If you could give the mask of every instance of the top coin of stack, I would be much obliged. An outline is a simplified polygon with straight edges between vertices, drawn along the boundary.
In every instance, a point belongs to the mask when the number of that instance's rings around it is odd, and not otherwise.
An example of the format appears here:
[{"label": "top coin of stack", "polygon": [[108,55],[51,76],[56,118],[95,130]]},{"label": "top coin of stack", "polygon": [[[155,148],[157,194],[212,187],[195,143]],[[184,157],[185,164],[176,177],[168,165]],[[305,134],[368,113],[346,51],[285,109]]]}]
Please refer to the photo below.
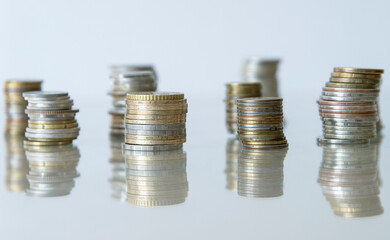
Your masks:
[{"label": "top coin of stack", "polygon": [[377,106],[377,102],[379,94],[379,86],[384,70],[380,69],[347,68],[335,67],[330,80],[323,89],[321,98],[318,102],[319,106],[320,115],[323,121],[324,139],[318,140],[328,143],[362,143],[376,137],[376,126],[378,118]]},{"label": "top coin of stack", "polygon": [[187,108],[187,101],[182,93],[168,92],[139,92],[135,93],[128,93],[126,101],[127,108],[126,113],[126,131],[125,142],[126,144],[125,149],[130,150],[144,150],[138,148],[141,146],[132,146],[135,145],[180,145],[186,141],[186,128],[185,128]]},{"label": "top coin of stack", "polygon": [[113,98],[113,109],[109,112],[112,117],[111,128],[111,134],[124,134],[124,118],[126,107],[125,101],[126,97],[126,93],[131,92],[144,92],[155,91],[157,87],[157,82],[155,77],[155,73],[151,71],[137,71],[121,73],[113,73],[111,77],[113,85],[113,90],[109,93]]},{"label": "top coin of stack", "polygon": [[228,132],[232,133],[237,134],[237,109],[236,100],[237,98],[254,97],[261,97],[261,83],[257,82],[250,83],[244,82],[237,82],[235,83],[230,83],[226,84],[226,100],[225,98],[226,106],[226,123]]},{"label": "top coin of stack", "polygon": [[244,81],[254,82],[259,81],[260,78],[267,77],[275,77],[278,67],[280,60],[276,59],[261,59],[260,57],[256,56],[250,56],[245,62],[243,68],[242,74]]},{"label": "top coin of stack", "polygon": [[27,145],[41,146],[46,145],[59,145],[68,144],[78,137],[79,133],[79,129],[77,121],[75,120],[75,116],[79,109],[72,109],[73,101],[69,96],[67,92],[53,92],[29,92],[23,93],[23,97],[28,101],[26,112],[29,118],[28,124],[28,128],[26,129]]},{"label": "top coin of stack", "polygon": [[34,91],[40,91],[42,82],[41,80],[33,80],[29,81],[25,80],[10,80],[5,82],[4,86],[4,90],[6,98],[6,102],[7,124],[6,133],[12,135],[24,135],[25,129],[27,126],[27,115],[25,114],[25,110],[27,103],[22,96],[23,92]]},{"label": "top coin of stack", "polygon": [[283,132],[283,98],[275,98],[271,97],[267,98],[258,98],[241,98],[237,99],[238,123],[238,137],[242,142],[245,149],[273,149],[288,147],[287,141]]}]

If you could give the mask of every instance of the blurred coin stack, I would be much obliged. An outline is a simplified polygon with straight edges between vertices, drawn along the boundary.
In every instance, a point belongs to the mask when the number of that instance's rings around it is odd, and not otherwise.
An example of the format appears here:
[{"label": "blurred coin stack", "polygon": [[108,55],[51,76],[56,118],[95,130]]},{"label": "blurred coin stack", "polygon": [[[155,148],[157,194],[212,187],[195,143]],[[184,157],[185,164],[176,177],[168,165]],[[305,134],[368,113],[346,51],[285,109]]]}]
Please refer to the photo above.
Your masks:
[{"label": "blurred coin stack", "polygon": [[112,167],[112,176],[109,181],[111,185],[112,191],[112,198],[122,201],[122,202],[127,200],[126,178],[126,174],[125,170],[126,170],[125,158],[122,153],[122,149],[123,137],[124,136],[111,134],[110,138],[111,154],[110,163]]},{"label": "blurred coin stack", "polygon": [[75,121],[75,116],[79,109],[72,109],[73,101],[69,96],[67,92],[53,92],[27,92],[23,93],[24,98],[26,99],[28,103],[26,111],[29,119],[25,135],[28,140],[26,142],[27,145],[41,146],[46,145],[60,145],[69,144],[78,137],[80,129],[76,120]]},{"label": "blurred coin stack", "polygon": [[239,154],[240,153],[242,148],[242,144],[239,140],[235,138],[231,138],[230,140],[229,138],[226,147],[226,168],[224,172],[225,172],[226,176],[226,189],[233,191],[237,191],[237,166],[238,162]]},{"label": "blurred coin stack", "polygon": [[23,92],[34,91],[40,91],[42,82],[43,81],[37,80],[26,81],[22,80],[9,80],[4,83],[4,89],[6,101],[7,124],[6,125],[6,134],[11,135],[24,135],[27,124],[27,116],[25,110],[27,103],[22,96]]},{"label": "blurred coin stack", "polygon": [[154,79],[158,80],[157,72],[152,64],[144,64],[136,65],[132,64],[130,65],[114,65],[110,67],[111,73],[113,75],[125,73],[138,72],[152,72],[154,76]]},{"label": "blurred coin stack", "polygon": [[188,195],[188,185],[186,173],[186,153],[181,149],[181,145],[142,146],[124,145],[124,152],[126,159],[127,171],[126,169],[127,181],[127,198],[129,203],[133,205],[144,207],[171,205],[183,203]]},{"label": "blurred coin stack", "polygon": [[241,98],[237,99],[238,125],[238,138],[242,141],[244,149],[278,149],[287,147],[288,145],[286,138],[283,131],[283,99],[274,97],[264,98],[254,97],[256,98]]},{"label": "blurred coin stack", "polygon": [[186,129],[185,125],[186,121],[187,105],[187,101],[182,93],[166,92],[139,92],[137,93],[128,93],[126,103],[127,107],[125,120],[126,126],[125,144],[132,145],[180,145],[186,141]]},{"label": "blurred coin stack", "polygon": [[251,83],[239,82],[234,83],[230,83],[226,84],[226,97],[225,101],[226,105],[226,121],[227,129],[229,133],[237,134],[237,107],[236,102],[237,98],[256,97],[261,97],[261,83],[257,82]]},{"label": "blurred coin stack", "polygon": [[377,134],[377,123],[379,119],[377,103],[379,95],[379,86],[384,70],[380,69],[345,68],[335,67],[330,80],[323,89],[322,94],[318,102],[320,115],[323,122],[323,137],[318,140],[325,143],[366,143],[371,139],[375,138]]},{"label": "blurred coin stack", "polygon": [[29,187],[26,192],[28,196],[47,197],[64,196],[69,195],[75,184],[74,178],[78,177],[79,175],[76,169],[80,156],[79,149],[71,144],[66,145],[54,146],[26,146],[26,154],[29,164],[30,169],[27,178],[29,182]]},{"label": "blurred coin stack", "polygon": [[239,155],[238,164],[238,194],[241,196],[253,198],[265,198],[283,196],[283,185],[284,175],[283,170],[284,162],[288,149],[287,147],[280,149],[259,149],[255,150],[251,149],[243,149]]},{"label": "blurred coin stack", "polygon": [[124,118],[126,109],[126,105],[125,101],[127,92],[145,92],[156,91],[157,87],[157,83],[156,74],[153,67],[131,66],[116,66],[114,69],[112,66],[112,71],[111,78],[113,86],[113,90],[109,93],[113,98],[113,109],[109,112],[111,116],[111,134],[116,134],[123,135],[125,127]]},{"label": "blurred coin stack", "polygon": [[323,193],[329,201],[334,212],[338,216],[348,218],[354,218],[374,216],[384,213],[379,196],[380,193],[379,186],[377,150],[378,144],[372,144],[343,145],[331,144],[327,144],[323,146],[323,161],[320,169],[318,181],[322,188]]}]

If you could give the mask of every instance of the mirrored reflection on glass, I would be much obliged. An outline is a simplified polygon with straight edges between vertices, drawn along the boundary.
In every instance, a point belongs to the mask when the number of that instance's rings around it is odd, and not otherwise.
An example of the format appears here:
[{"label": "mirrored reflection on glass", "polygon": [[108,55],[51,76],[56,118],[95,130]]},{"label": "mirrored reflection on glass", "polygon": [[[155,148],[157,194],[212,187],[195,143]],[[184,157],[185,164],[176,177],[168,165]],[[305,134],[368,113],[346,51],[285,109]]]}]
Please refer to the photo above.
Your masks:
[{"label": "mirrored reflection on glass", "polygon": [[6,149],[6,186],[7,190],[14,192],[25,191],[28,187],[28,182],[26,176],[28,172],[28,164],[23,145],[25,139],[23,136],[11,135],[5,135]]},{"label": "mirrored reflection on glass", "polygon": [[186,153],[181,149],[177,150],[159,151],[139,151],[125,150],[124,153],[126,160],[127,198],[129,203],[136,206],[146,207],[157,206],[172,205],[184,203],[188,193],[188,184],[186,172]]},{"label": "mirrored reflection on glass", "polygon": [[318,181],[322,189],[323,194],[329,202],[335,215],[345,218],[354,218],[367,217],[379,215],[384,212],[379,196],[380,192],[380,186],[378,164],[379,143],[373,143],[369,144],[347,145],[323,145],[323,159],[319,173]]},{"label": "mirrored reflection on glass", "polygon": [[225,171],[226,177],[226,189],[236,192],[237,190],[237,180],[238,162],[239,154],[241,150],[242,146],[242,142],[235,138],[231,138],[227,140],[226,149],[226,167],[224,173]]},{"label": "mirrored reflection on glass", "polygon": [[27,159],[29,163],[29,170],[27,177],[29,183],[29,187],[26,191],[28,196],[45,197],[52,197],[69,195],[75,184],[74,178],[80,176],[76,169],[80,156],[79,149],[74,144],[67,144],[69,145],[51,146],[31,146],[27,145],[25,146]]},{"label": "mirrored reflection on glass", "polygon": [[237,191],[240,196],[254,198],[268,198],[283,196],[283,189],[284,173],[283,169],[284,165],[284,160],[289,149],[285,147],[280,149],[251,149],[243,148],[239,155],[238,164],[238,187]]},{"label": "mirrored reflection on glass", "polygon": [[109,181],[111,185],[112,192],[111,197],[116,200],[123,202],[127,200],[126,170],[125,158],[122,152],[122,145],[124,136],[119,134],[111,134],[110,139],[111,155],[110,162],[112,169],[112,175]]}]

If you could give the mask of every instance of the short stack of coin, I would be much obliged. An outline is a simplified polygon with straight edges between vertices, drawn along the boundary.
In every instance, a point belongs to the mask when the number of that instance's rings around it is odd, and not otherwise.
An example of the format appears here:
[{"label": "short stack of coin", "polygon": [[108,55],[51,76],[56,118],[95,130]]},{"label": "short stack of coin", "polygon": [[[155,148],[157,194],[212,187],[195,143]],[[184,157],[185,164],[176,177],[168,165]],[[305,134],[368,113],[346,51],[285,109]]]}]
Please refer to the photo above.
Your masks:
[{"label": "short stack of coin", "polygon": [[278,65],[280,61],[281,60],[275,59],[263,59],[257,56],[250,56],[245,62],[243,68],[242,74],[244,81],[256,82],[260,80],[261,78],[266,77],[275,77],[276,74],[278,69]]},{"label": "short stack of coin", "polygon": [[128,93],[126,103],[127,107],[125,120],[126,126],[125,145],[180,145],[186,141],[186,129],[185,125],[186,121],[187,105],[187,101],[182,93],[168,92],[139,92],[135,93]]},{"label": "short stack of coin", "polygon": [[26,154],[29,164],[30,169],[27,178],[29,182],[29,187],[26,191],[28,196],[49,197],[62,196],[69,195],[75,184],[74,178],[80,176],[76,169],[80,156],[79,149],[70,143],[69,145],[57,146],[26,146]]},{"label": "short stack of coin", "polygon": [[283,131],[283,99],[274,97],[262,98],[257,97],[253,98],[241,98],[237,99],[238,123],[238,138],[243,142],[243,148],[258,149],[278,149],[287,147],[288,145],[286,138]]},{"label": "short stack of coin", "polygon": [[241,196],[253,198],[265,198],[283,196],[283,188],[284,172],[283,170],[284,162],[288,149],[287,147],[280,149],[256,149],[256,150],[244,148],[239,155],[238,164],[238,194]]},{"label": "short stack of coin", "polygon": [[261,97],[261,83],[257,82],[250,83],[248,82],[237,82],[235,83],[230,83],[226,84],[226,97],[225,101],[226,105],[226,121],[227,129],[229,133],[237,134],[237,122],[238,124],[237,117],[238,117],[237,112],[237,107],[236,102],[237,98],[256,97]]},{"label": "short stack of coin", "polygon": [[126,170],[125,158],[123,154],[122,155],[122,150],[123,136],[117,135],[112,134],[110,137],[110,141],[111,153],[110,163],[112,167],[112,176],[109,181],[111,185],[112,191],[112,195],[111,193],[112,198],[123,202],[127,200],[126,176],[125,170]]},{"label": "short stack of coin", "polygon": [[179,145],[149,146],[140,146],[144,151],[131,150],[135,148],[125,144],[124,149],[127,168],[126,172],[127,180],[127,198],[129,203],[133,205],[144,207],[171,205],[183,203],[188,195],[188,184],[186,172],[186,153],[181,149]]},{"label": "short stack of coin", "polygon": [[379,85],[384,71],[380,69],[347,68],[335,67],[330,79],[324,88],[320,99],[318,102],[320,115],[323,122],[323,137],[318,140],[327,143],[366,143],[371,139],[376,138],[378,116],[377,103],[379,95]]},{"label": "short stack of coin", "polygon": [[28,101],[26,112],[29,119],[25,135],[27,138],[26,144],[38,146],[39,145],[60,145],[69,144],[78,137],[80,129],[76,120],[75,121],[75,116],[79,109],[72,109],[73,101],[69,96],[67,92],[56,92],[27,92],[23,93],[24,98]]},{"label": "short stack of coin", "polygon": [[226,176],[226,189],[233,191],[237,191],[237,166],[238,162],[239,154],[241,151],[242,147],[242,143],[236,138],[231,138],[230,140],[229,138],[226,147],[226,168],[224,172],[225,172]]},{"label": "short stack of coin", "polygon": [[337,145],[339,144],[327,144],[323,146],[323,161],[320,169],[318,181],[322,188],[323,193],[330,203],[334,213],[338,216],[346,218],[354,218],[374,216],[382,214],[383,210],[379,196],[380,191],[379,187],[377,149],[378,144]]},{"label": "short stack of coin", "polygon": [[25,110],[27,103],[22,96],[23,92],[34,91],[40,91],[41,87],[42,81],[38,80],[9,80],[4,83],[4,89],[6,100],[6,107],[7,119],[6,134],[11,135],[24,135],[27,124],[27,115],[25,114]]},{"label": "short stack of coin", "polygon": [[158,77],[157,76],[157,72],[155,68],[152,64],[142,64],[140,65],[114,65],[110,67],[110,68],[112,75],[121,74],[121,73],[140,72],[152,72],[157,82]]},{"label": "short stack of coin", "polygon": [[125,72],[113,73],[111,77],[113,85],[113,90],[109,93],[113,98],[113,109],[109,112],[111,116],[111,133],[116,134],[123,135],[125,127],[124,118],[126,107],[125,98],[126,100],[126,94],[130,92],[147,92],[156,91],[157,87],[157,82],[155,77],[155,73],[151,71],[135,71],[131,72]]}]

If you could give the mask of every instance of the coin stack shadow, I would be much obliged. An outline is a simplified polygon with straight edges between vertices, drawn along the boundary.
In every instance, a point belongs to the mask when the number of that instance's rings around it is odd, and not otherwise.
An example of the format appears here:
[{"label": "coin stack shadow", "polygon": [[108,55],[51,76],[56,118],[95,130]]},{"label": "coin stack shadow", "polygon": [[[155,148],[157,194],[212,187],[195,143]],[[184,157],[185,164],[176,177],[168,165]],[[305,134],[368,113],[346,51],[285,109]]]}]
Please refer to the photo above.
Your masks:
[{"label": "coin stack shadow", "polygon": [[78,137],[80,129],[75,118],[76,113],[80,110],[76,109],[72,109],[73,101],[69,96],[67,92],[26,92],[22,94],[28,103],[26,111],[29,119],[25,135],[27,139],[25,143],[26,145],[35,146],[60,145],[69,144]]},{"label": "coin stack shadow", "polygon": [[252,83],[240,82],[230,83],[226,84],[226,99],[224,100],[226,104],[226,123],[227,129],[229,133],[237,134],[237,108],[236,101],[238,98],[255,97],[260,97],[262,89],[261,83],[257,82]]},{"label": "coin stack shadow", "polygon": [[111,67],[111,77],[113,88],[108,94],[113,97],[113,108],[108,112],[111,116],[111,134],[123,135],[125,127],[124,119],[125,115],[126,107],[125,99],[128,92],[147,92],[156,91],[157,87],[156,72],[152,66],[134,66],[131,65],[127,66],[115,66]]},{"label": "coin stack shadow", "polygon": [[376,126],[380,125],[379,120],[378,108],[377,103],[379,95],[379,86],[384,70],[379,69],[346,68],[340,67],[335,67],[331,75],[330,80],[323,89],[321,97],[318,101],[320,115],[323,122],[323,137],[317,140],[324,143],[366,143],[375,138],[377,134],[377,130]]},{"label": "coin stack shadow", "polygon": [[237,191],[237,181],[238,161],[239,155],[241,151],[242,147],[242,143],[236,138],[231,138],[227,140],[226,149],[226,168],[224,172],[226,175],[226,189],[233,191]]},{"label": "coin stack shadow", "polygon": [[27,104],[26,100],[22,96],[23,92],[34,91],[40,91],[41,87],[42,81],[38,80],[9,80],[4,83],[4,90],[6,101],[6,111],[7,117],[6,130],[5,134],[10,135],[24,135],[27,124],[28,119],[25,110]]},{"label": "coin stack shadow", "polygon": [[112,167],[112,176],[109,181],[111,185],[112,192],[111,197],[122,202],[127,201],[127,197],[126,174],[126,170],[125,157],[122,153],[123,135],[122,136],[115,134],[111,134],[110,139],[111,154],[110,163]]},{"label": "coin stack shadow", "polygon": [[186,155],[182,149],[182,145],[186,140],[186,124],[187,102],[182,93],[162,92],[139,92],[137,93],[128,93],[126,103],[127,108],[125,121],[126,123],[125,142],[123,145],[123,153],[126,159],[127,198],[129,203],[138,206],[157,206],[177,204],[184,202],[188,191],[188,184],[186,176]]},{"label": "coin stack shadow", "polygon": [[29,182],[29,187],[26,191],[28,196],[45,197],[52,197],[69,195],[75,184],[74,178],[80,176],[76,169],[80,156],[78,148],[71,144],[66,145],[52,146],[26,146],[26,154],[29,164],[30,169],[27,178]]},{"label": "coin stack shadow", "polygon": [[380,215],[384,212],[379,196],[380,192],[379,185],[379,179],[378,158],[377,151],[379,144],[359,144],[349,145],[323,144],[323,159],[319,174],[318,181],[326,198],[330,203],[335,215],[345,218],[356,218]]}]

